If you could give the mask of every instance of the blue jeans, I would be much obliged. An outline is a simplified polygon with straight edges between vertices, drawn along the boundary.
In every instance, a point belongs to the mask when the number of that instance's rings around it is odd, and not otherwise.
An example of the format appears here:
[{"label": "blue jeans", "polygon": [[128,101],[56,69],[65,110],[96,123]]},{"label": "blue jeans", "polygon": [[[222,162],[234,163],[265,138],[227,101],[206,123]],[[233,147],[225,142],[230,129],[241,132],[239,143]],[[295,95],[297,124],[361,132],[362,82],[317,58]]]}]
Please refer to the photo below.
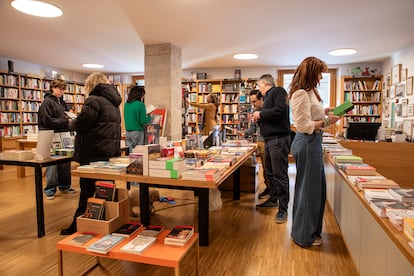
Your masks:
[{"label": "blue jeans", "polygon": [[275,202],[279,199],[279,211],[283,211],[286,212],[288,208],[289,198],[289,188],[288,165],[288,157],[290,146],[290,136],[286,136],[284,137],[276,137],[269,139],[265,139],[265,169],[267,177],[269,181],[269,189],[270,201]]},{"label": "blue jeans", "polygon": [[292,144],[292,152],[296,162],[296,167],[297,171],[296,175],[294,201],[293,206],[293,215],[291,236],[294,241],[301,246],[310,246],[315,239],[321,237],[324,210],[326,198],[326,181],[323,163],[322,146],[322,133],[314,133],[310,135],[298,132],[295,137]]},{"label": "blue jeans", "polygon": [[144,143],[144,132],[142,131],[126,131],[126,145],[129,149],[129,153],[132,153],[134,148],[138,145],[143,145]]},{"label": "blue jeans", "polygon": [[68,163],[64,163],[56,165],[48,166],[46,168],[46,180],[47,184],[44,190],[46,196],[51,196],[55,194],[58,186],[60,191],[68,190],[71,186],[71,164],[69,161]]}]

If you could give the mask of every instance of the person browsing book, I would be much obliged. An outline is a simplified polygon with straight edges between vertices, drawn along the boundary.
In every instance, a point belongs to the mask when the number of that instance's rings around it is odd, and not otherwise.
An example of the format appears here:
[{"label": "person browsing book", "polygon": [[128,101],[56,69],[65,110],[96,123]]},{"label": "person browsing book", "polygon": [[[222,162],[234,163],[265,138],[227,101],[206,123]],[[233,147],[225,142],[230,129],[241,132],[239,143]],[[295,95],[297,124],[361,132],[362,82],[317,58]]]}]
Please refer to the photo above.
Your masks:
[{"label": "person browsing book", "polygon": [[[265,144],[264,139],[260,132],[260,125],[256,122],[250,122],[250,128],[243,132],[238,133],[245,138],[252,137],[250,136],[257,135],[257,144],[262,165],[263,177],[266,188],[259,195],[259,199],[265,198],[269,196],[269,182],[266,175],[265,164]],[[262,109],[264,101],[262,96],[259,90],[251,90],[249,94],[250,103],[254,106],[254,111],[259,111]]]},{"label": "person browsing book", "polygon": [[151,116],[148,116],[144,102],[145,90],[143,87],[135,86],[130,89],[128,95],[128,99],[124,106],[124,118],[126,133],[126,145],[129,149],[129,153],[132,153],[135,146],[144,144],[144,125],[151,122]]},{"label": "person browsing book", "polygon": [[322,73],[327,71],[327,64],[316,57],[308,57],[302,61],[295,71],[290,87],[290,104],[292,111],[292,116],[296,130],[296,134],[291,146],[293,156],[296,162],[296,175],[293,210],[291,237],[298,245],[303,247],[322,244],[321,236],[323,215],[326,198],[326,182],[323,162],[322,143],[322,129],[336,122],[341,118],[330,113],[331,108],[324,108],[321,103],[321,98],[316,88],[322,78]]},{"label": "person browsing book", "polygon": [[[121,97],[115,87],[110,84],[106,76],[101,73],[91,73],[85,81],[85,95],[87,96],[81,112],[78,116],[69,123],[69,129],[76,131],[74,160],[81,165],[85,165],[95,161],[107,161],[112,157],[121,156],[120,146],[121,134],[121,116],[119,107],[122,101]],[[80,183],[81,189],[78,206],[75,212],[72,223],[69,227],[61,231],[61,235],[70,235],[77,231],[76,222],[76,218],[85,213],[88,198],[93,197],[95,192],[95,183],[96,179],[80,178]]]},{"label": "person browsing book", "polygon": [[219,103],[218,99],[216,95],[212,93],[209,93],[206,99],[206,103],[197,103],[191,102],[187,99],[187,103],[192,106],[204,109],[202,119],[202,134],[205,135],[209,135],[209,134],[213,129],[216,124],[217,126],[217,116]]},{"label": "person browsing book", "polygon": [[[38,111],[38,126],[40,131],[45,130],[54,130],[55,133],[64,132],[68,131],[68,126],[69,122],[65,112],[69,110],[67,105],[62,98],[67,86],[65,82],[61,79],[57,79],[50,82],[50,91],[44,95],[44,99]],[[58,188],[63,194],[72,194],[77,192],[71,188],[71,162],[61,164],[49,166],[46,167],[46,187],[43,189],[47,199],[51,200],[54,199]]]},{"label": "person browsing book", "polygon": [[263,203],[256,205],[257,208],[276,208],[279,201],[279,209],[275,218],[276,223],[285,223],[287,220],[287,214],[289,198],[288,156],[290,147],[290,137],[291,133],[289,115],[288,95],[284,88],[275,86],[273,77],[269,74],[265,74],[260,77],[257,83],[260,91],[264,98],[264,103],[261,110],[253,112],[252,116],[254,121],[259,123],[261,133],[264,138],[265,144],[265,166],[266,172],[269,182],[269,193],[270,197]]}]

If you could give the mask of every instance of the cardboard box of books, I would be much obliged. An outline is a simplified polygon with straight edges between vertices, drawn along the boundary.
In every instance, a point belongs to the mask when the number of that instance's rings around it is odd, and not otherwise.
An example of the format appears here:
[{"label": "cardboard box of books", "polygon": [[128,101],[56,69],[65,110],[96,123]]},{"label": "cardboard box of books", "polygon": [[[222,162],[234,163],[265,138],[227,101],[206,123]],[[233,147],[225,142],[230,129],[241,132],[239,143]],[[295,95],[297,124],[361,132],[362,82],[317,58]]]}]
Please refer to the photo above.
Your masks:
[{"label": "cardboard box of books", "polygon": [[129,221],[129,204],[128,191],[125,189],[116,189],[116,194],[115,201],[106,201],[104,205],[105,220],[92,219],[84,218],[83,214],[77,218],[77,232],[89,232],[103,234],[108,234],[113,232],[117,229],[122,225]]}]

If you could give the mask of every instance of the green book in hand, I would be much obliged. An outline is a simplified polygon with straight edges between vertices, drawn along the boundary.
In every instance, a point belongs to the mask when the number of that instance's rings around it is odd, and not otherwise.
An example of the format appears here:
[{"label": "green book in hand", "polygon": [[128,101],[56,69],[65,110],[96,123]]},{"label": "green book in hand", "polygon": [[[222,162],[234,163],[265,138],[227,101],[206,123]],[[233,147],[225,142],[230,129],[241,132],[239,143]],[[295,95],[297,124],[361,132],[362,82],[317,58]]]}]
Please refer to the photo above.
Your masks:
[{"label": "green book in hand", "polygon": [[354,107],[353,103],[349,101],[345,101],[344,103],[336,107],[332,110],[333,114],[337,116],[341,116],[345,114],[354,108]]}]

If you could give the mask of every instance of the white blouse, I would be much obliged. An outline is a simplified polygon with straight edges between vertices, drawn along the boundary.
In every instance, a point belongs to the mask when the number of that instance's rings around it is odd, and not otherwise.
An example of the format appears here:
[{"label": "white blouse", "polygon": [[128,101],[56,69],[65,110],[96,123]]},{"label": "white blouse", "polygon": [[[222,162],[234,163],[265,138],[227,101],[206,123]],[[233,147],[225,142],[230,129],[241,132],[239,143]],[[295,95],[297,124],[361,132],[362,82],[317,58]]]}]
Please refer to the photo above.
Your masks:
[{"label": "white blouse", "polygon": [[324,108],[322,104],[318,100],[316,96],[313,91],[307,91],[300,89],[295,92],[292,97],[290,101],[290,105],[292,113],[292,118],[297,131],[303,133],[312,134],[315,129],[315,121],[319,121],[323,120],[325,116],[324,112]]}]

